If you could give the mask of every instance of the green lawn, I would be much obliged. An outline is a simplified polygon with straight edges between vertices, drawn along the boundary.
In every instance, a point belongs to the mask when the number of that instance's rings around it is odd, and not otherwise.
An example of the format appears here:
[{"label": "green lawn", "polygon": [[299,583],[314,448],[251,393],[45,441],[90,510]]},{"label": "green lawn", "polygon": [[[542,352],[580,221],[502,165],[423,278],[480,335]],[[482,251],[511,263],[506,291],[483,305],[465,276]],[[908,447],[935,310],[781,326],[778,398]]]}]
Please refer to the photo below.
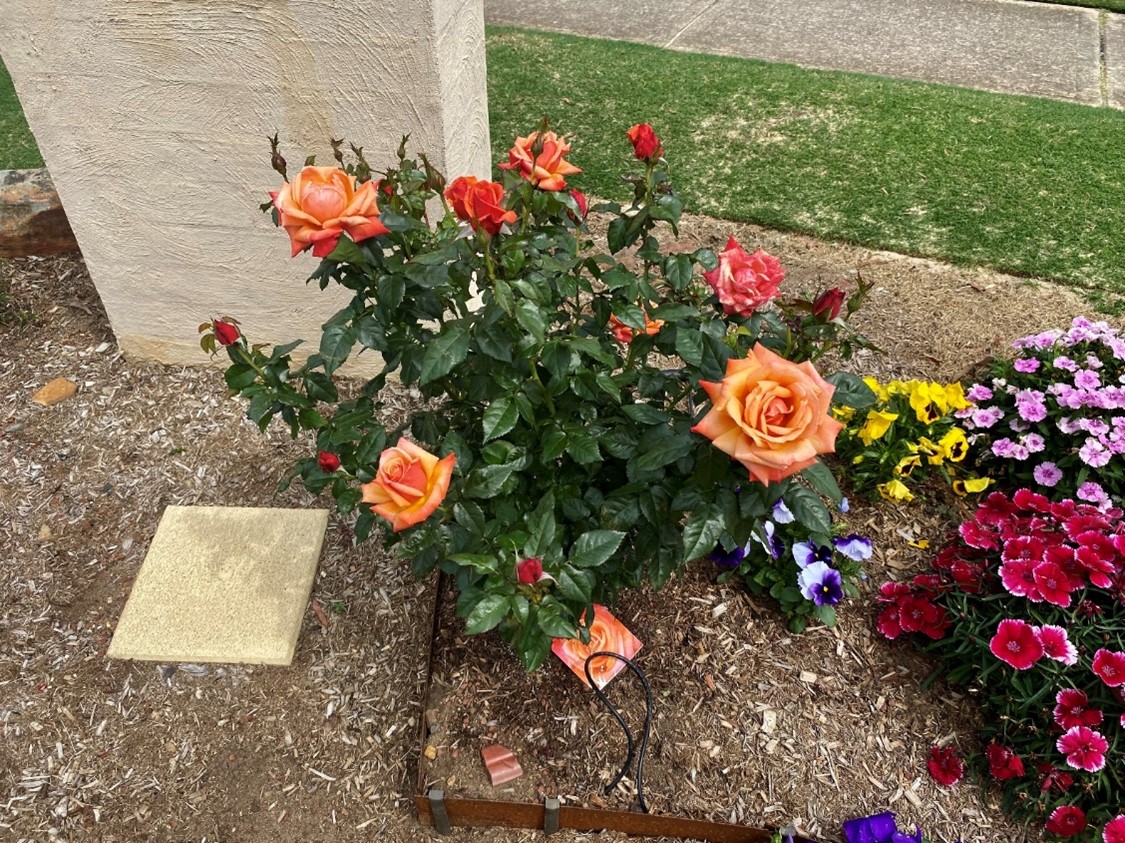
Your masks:
[{"label": "green lawn", "polygon": [[[689,210],[869,246],[1053,279],[1088,292],[1102,305],[1125,293],[1125,170],[1125,113],[1059,102],[720,57],[671,52],[641,45],[495,28],[488,34],[489,96],[494,158],[503,161],[513,136],[533,130],[544,115],[575,140],[572,161],[587,171],[570,182],[595,196],[626,197],[618,176],[630,162],[624,130],[635,122],[650,121],[663,138],[671,172]],[[42,165],[5,73],[0,67],[0,169]]]},{"label": "green lawn", "polygon": [[1031,0],[1034,2],[1049,3],[1059,5],[1066,5],[1102,9],[1117,12],[1125,12],[1125,0]]},{"label": "green lawn", "polygon": [[1060,102],[720,57],[670,52],[641,45],[497,28],[488,37],[490,115],[494,155],[500,160],[515,133],[525,134],[545,115],[556,129],[574,135],[573,161],[588,172],[570,182],[600,196],[624,196],[618,177],[630,149],[623,131],[634,122],[650,121],[664,139],[671,172],[690,209],[715,216],[966,264],[982,264],[1021,274],[1052,278],[1093,293],[1125,294],[1125,165],[1125,113]]},{"label": "green lawn", "polygon": [[4,65],[0,61],[0,169],[25,169],[42,167],[43,163],[34,140],[28,128],[14,90],[11,79]]}]

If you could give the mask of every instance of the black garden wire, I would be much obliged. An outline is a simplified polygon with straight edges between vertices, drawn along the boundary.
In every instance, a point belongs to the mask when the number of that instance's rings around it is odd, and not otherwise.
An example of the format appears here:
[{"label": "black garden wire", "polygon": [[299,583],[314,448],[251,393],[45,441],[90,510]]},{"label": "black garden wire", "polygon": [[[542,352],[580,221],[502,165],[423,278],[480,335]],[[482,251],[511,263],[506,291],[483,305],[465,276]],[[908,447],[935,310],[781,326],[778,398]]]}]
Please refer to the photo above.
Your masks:
[{"label": "black garden wire", "polygon": [[634,662],[618,653],[607,651],[599,651],[588,656],[584,664],[586,678],[598,699],[603,703],[624,731],[627,743],[627,754],[625,762],[621,770],[609,785],[603,791],[608,795],[614,790],[632,766],[634,755],[634,739],[631,731],[616,707],[611,703],[605,693],[594,681],[591,670],[591,660],[600,657],[611,657],[623,663],[637,676],[645,691],[646,714],[640,744],[636,752],[637,763],[635,780],[637,805],[640,812],[647,814],[648,810],[644,799],[643,784],[643,765],[650,734],[653,711],[653,700],[650,686],[644,673]]}]

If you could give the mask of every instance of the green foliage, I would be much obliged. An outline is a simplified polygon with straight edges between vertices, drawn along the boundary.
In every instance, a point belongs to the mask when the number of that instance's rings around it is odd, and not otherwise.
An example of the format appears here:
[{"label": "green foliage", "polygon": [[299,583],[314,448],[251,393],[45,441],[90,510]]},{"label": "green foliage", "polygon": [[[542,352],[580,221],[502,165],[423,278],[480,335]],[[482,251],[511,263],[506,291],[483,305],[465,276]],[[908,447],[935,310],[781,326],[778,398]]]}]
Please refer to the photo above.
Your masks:
[{"label": "green foliage", "polygon": [[[343,235],[312,276],[323,287],[334,282],[354,292],[354,298],[326,323],[315,354],[295,368],[286,347],[267,350],[239,341],[228,346],[227,386],[249,400],[249,416],[262,427],[278,416],[293,430],[314,429],[318,448],[341,462],[332,472],[312,456],[292,472],[313,492],[329,491],[343,513],[357,510],[356,535],[362,541],[376,522],[356,487],[376,477],[381,450],[405,437],[437,456],[456,455],[456,469],[441,507],[416,526],[386,536],[421,577],[438,567],[451,575],[460,593],[456,608],[470,635],[497,629],[530,671],[544,660],[553,637],[584,635],[578,620],[591,604],[647,581],[659,588],[678,568],[724,544],[747,545],[778,497],[793,501],[801,533],[826,539],[833,528],[827,508],[796,473],[770,485],[749,480],[746,469],[692,430],[708,401],[699,381],[722,381],[728,359],[744,357],[757,343],[789,352],[797,363],[836,346],[845,357],[861,342],[842,318],[830,319],[799,297],[749,316],[727,316],[698,274],[718,265],[713,251],[666,255],[653,232],[660,222],[675,228],[681,206],[661,162],[648,164],[633,182],[635,200],[625,208],[612,203],[608,252],[596,252],[570,193],[536,188],[513,171],[503,178],[504,208],[517,218],[501,231],[463,225],[450,209],[431,225],[427,213],[440,201],[444,177],[402,153],[379,186],[380,219],[389,232],[355,243]],[[421,393],[424,405],[398,428],[386,431],[377,420],[379,391],[392,375]],[[359,350],[377,352],[385,366],[353,398],[339,400],[334,372]],[[783,575],[782,608],[795,618],[812,612],[795,593],[796,567],[790,559]],[[819,463],[808,471],[808,481],[824,495],[839,496],[832,474]],[[541,559],[544,578],[520,583],[516,565],[527,558]]]}]

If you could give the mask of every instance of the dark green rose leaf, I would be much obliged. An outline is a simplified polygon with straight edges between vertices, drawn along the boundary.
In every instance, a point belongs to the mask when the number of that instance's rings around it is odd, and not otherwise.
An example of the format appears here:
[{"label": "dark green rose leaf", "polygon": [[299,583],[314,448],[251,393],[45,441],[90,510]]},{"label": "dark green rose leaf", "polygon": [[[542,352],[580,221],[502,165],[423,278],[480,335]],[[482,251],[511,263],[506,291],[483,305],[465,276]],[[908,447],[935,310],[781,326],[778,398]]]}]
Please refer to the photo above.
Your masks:
[{"label": "dark green rose leaf", "polygon": [[514,402],[509,397],[501,397],[490,404],[484,412],[482,421],[484,441],[488,441],[505,435],[514,427],[518,419],[518,410]]},{"label": "dark green rose leaf", "polygon": [[724,530],[725,526],[720,508],[712,503],[692,511],[683,532],[683,552],[682,561],[686,563],[701,558],[713,550]]},{"label": "dark green rose leaf", "polygon": [[609,530],[594,530],[581,534],[571,549],[569,562],[577,568],[591,568],[603,564],[616,552],[626,533]]},{"label": "dark green rose leaf", "polygon": [[798,521],[812,533],[820,535],[828,535],[831,531],[831,515],[821,499],[814,491],[803,486],[793,484],[783,497],[786,505]]},{"label": "dark green rose leaf", "polygon": [[507,596],[498,594],[487,594],[478,600],[467,616],[465,630],[466,634],[473,635],[483,633],[497,626],[509,611],[509,604]]},{"label": "dark green rose leaf", "polygon": [[448,323],[440,335],[427,345],[421,364],[420,383],[425,384],[448,373],[456,366],[464,361],[468,352],[470,335],[461,323]]},{"label": "dark green rose leaf", "polygon": [[833,404],[851,407],[857,409],[864,409],[872,406],[876,399],[875,393],[866,385],[860,377],[846,372],[835,372],[824,379],[835,386],[835,390],[832,400]]}]

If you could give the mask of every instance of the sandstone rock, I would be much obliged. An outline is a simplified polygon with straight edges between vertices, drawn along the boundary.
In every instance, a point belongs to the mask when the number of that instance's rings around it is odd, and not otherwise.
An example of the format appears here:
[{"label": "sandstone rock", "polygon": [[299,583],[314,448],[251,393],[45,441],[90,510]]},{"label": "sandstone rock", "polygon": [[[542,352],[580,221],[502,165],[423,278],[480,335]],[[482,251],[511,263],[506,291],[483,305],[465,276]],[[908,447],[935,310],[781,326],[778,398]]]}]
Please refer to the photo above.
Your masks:
[{"label": "sandstone rock", "polygon": [[74,396],[77,390],[76,384],[63,377],[58,377],[41,387],[32,397],[32,401],[43,406],[50,406]]},{"label": "sandstone rock", "polygon": [[22,257],[30,255],[46,256],[78,251],[78,246],[50,177],[46,169],[33,170],[0,170],[0,257]]}]

